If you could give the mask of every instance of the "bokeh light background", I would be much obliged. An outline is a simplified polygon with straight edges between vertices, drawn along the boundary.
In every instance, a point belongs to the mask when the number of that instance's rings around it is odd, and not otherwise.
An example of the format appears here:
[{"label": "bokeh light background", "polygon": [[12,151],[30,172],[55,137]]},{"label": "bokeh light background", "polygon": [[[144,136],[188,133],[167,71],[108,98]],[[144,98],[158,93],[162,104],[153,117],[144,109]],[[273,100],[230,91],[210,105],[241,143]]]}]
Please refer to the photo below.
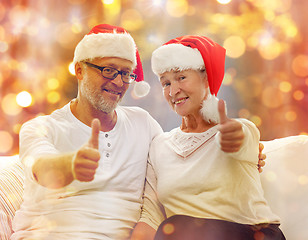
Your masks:
[{"label": "bokeh light background", "polygon": [[262,141],[293,135],[308,134],[308,94],[308,37],[307,18],[308,0],[150,0],[49,0],[1,0],[0,6],[0,155],[9,155],[18,154],[18,135],[21,125],[28,120],[42,114],[47,114],[64,105],[77,94],[77,82],[70,69],[75,46],[95,24],[106,23],[124,26],[135,39],[144,65],[145,78],[152,86],[151,93],[143,99],[138,99],[132,95],[131,88],[121,104],[128,105],[138,105],[149,111],[167,131],[180,124],[180,120],[169,108],[162,97],[160,86],[150,67],[150,53],[164,42],[172,38],[186,34],[200,34],[210,37],[227,49],[226,72],[222,88],[218,96],[226,100],[228,105],[228,116],[233,117],[244,117],[254,122],[260,128]]},{"label": "bokeh light background", "polygon": [[[0,156],[18,154],[18,135],[22,124],[28,120],[42,114],[49,114],[54,110],[63,106],[77,95],[77,82],[72,72],[71,65],[75,46],[94,25],[101,23],[120,25],[127,29],[135,39],[143,62],[146,80],[152,85],[150,94],[146,98],[138,99],[132,94],[131,87],[123,100],[123,105],[138,105],[149,111],[158,121],[167,132],[180,124],[180,118],[170,110],[162,96],[161,88],[150,66],[151,51],[172,38],[187,34],[200,34],[210,37],[227,49],[226,72],[222,87],[218,96],[226,100],[230,117],[244,117],[254,122],[260,128],[262,141],[308,133],[308,26],[308,0],[84,0],[0,0]],[[281,163],[282,169],[288,169],[281,175],[270,167],[266,168],[264,174],[268,187],[275,183],[283,189],[278,193],[273,191],[272,197],[280,198],[272,207],[280,206],[285,202],[285,211],[281,215],[284,224],[293,226],[293,232],[286,232],[295,240],[307,239],[308,232],[303,227],[307,221],[307,202],[304,196],[307,191],[308,173],[300,171],[304,166],[294,164],[293,158],[287,164]],[[302,221],[294,220],[288,214],[297,210],[304,217]],[[298,174],[294,174],[291,169],[297,169]]]}]

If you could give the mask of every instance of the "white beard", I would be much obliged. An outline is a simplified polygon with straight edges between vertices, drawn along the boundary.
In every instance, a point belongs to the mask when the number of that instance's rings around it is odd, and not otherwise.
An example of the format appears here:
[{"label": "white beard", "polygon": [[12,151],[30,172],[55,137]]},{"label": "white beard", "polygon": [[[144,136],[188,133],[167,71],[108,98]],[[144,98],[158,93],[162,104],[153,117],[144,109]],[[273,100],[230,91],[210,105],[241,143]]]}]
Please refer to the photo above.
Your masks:
[{"label": "white beard", "polygon": [[218,110],[218,103],[219,99],[215,96],[208,92],[208,95],[206,99],[202,102],[202,106],[200,110],[200,112],[205,121],[209,122],[210,123],[219,123],[220,118]]},{"label": "white beard", "polygon": [[99,88],[94,88],[89,79],[87,75],[85,75],[83,81],[81,81],[81,87],[80,89],[83,96],[88,99],[88,100],[94,108],[105,113],[109,113],[113,111],[117,107],[118,103],[121,99],[118,101],[106,101],[102,95],[101,89]]}]

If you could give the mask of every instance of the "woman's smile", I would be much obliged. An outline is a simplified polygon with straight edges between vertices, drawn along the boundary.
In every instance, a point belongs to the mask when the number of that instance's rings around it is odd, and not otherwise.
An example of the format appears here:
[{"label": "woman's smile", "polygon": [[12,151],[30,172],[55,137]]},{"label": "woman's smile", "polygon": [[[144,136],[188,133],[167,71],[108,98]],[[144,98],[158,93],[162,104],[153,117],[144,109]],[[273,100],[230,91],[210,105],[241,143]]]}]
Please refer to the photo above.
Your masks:
[{"label": "woman's smile", "polygon": [[186,98],[180,98],[174,101],[173,100],[173,104],[178,105],[176,106],[184,104],[189,97],[184,97]]}]

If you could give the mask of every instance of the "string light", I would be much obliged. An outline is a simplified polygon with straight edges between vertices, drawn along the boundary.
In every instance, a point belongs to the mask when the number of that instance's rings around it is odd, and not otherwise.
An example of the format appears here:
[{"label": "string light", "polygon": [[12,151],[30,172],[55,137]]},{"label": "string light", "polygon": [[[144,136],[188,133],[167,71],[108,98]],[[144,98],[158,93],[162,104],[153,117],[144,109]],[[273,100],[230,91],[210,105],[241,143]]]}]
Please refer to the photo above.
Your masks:
[{"label": "string light", "polygon": [[188,4],[186,0],[167,0],[166,7],[166,9],[170,16],[175,17],[181,17],[183,16],[187,13],[188,9]]},{"label": "string light", "polygon": [[103,4],[110,5],[114,3],[114,0],[102,0]]},{"label": "string light", "polygon": [[163,0],[152,0],[152,5],[156,7],[161,7],[163,4]]},{"label": "string light", "polygon": [[71,75],[75,75],[75,70],[73,62],[71,62],[68,67],[68,70]]},{"label": "string light", "polygon": [[224,42],[224,46],[227,50],[226,52],[227,56],[231,57],[232,58],[238,58],[244,54],[246,49],[246,45],[244,41],[241,37],[237,36],[229,36]]},{"label": "string light", "polygon": [[32,97],[30,93],[26,91],[21,91],[23,92],[18,93],[16,97],[16,101],[19,106],[24,107],[29,107],[32,103]]},{"label": "string light", "polygon": [[2,154],[7,152],[12,148],[13,144],[13,137],[6,131],[0,131],[0,153]]},{"label": "string light", "polygon": [[223,4],[227,4],[231,2],[231,0],[217,0],[218,3]]}]

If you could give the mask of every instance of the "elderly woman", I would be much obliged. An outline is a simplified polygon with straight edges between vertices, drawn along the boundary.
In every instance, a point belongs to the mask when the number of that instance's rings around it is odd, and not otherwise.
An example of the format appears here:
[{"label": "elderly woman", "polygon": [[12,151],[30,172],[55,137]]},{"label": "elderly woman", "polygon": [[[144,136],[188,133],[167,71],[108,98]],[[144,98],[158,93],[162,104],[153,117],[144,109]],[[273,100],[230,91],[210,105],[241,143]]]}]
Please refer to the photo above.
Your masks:
[{"label": "elderly woman", "polygon": [[159,136],[154,139],[150,149],[142,215],[132,235],[132,239],[153,239],[155,234],[155,239],[178,239],[237,240],[286,239],[279,228],[279,218],[273,213],[264,198],[258,170],[258,146],[260,135],[258,130],[252,122],[244,119],[229,119],[226,114],[224,101],[216,97],[222,82],[224,74],[225,49],[210,39],[202,36],[182,36],[169,41],[154,51],[152,57],[152,69],[159,77],[163,90],[163,95],[174,111],[182,117],[182,122],[181,126]]}]

